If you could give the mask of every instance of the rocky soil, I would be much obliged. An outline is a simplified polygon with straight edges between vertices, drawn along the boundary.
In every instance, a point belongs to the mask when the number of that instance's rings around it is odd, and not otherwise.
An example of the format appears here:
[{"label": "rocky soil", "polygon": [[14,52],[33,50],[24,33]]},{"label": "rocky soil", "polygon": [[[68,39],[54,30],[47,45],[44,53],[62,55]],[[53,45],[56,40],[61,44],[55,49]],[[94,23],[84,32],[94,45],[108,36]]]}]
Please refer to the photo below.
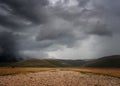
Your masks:
[{"label": "rocky soil", "polygon": [[0,76],[0,86],[120,86],[120,79],[118,78],[102,75],[99,75],[87,73],[82,73],[70,71],[47,71],[45,72],[32,73],[24,74],[11,75],[5,76]]}]

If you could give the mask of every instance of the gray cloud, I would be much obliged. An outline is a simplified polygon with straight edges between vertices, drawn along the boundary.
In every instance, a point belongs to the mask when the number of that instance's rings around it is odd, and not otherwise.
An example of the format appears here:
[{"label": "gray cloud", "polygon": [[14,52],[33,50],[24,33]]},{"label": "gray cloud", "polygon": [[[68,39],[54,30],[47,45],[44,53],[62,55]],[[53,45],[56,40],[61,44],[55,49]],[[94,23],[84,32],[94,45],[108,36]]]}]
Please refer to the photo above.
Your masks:
[{"label": "gray cloud", "polygon": [[79,6],[83,6],[82,7],[86,6],[86,4],[91,0],[76,0],[79,2]]},{"label": "gray cloud", "polygon": [[[13,43],[13,44],[10,45],[15,45],[15,50],[16,50],[22,54],[26,55],[33,57],[49,57],[51,56],[63,58],[82,58],[80,57],[89,58],[93,58],[106,55],[113,54],[118,54],[120,53],[118,47],[115,45],[119,46],[120,41],[117,39],[120,37],[119,32],[120,34],[119,26],[120,28],[120,16],[119,11],[120,1],[118,0],[114,1],[108,0],[66,0],[62,2],[59,0],[55,2],[54,0],[42,0],[1,0],[0,3],[0,34],[6,33],[5,36],[9,38],[5,40],[8,40],[13,39],[13,41],[17,42],[17,45]],[[12,37],[6,34],[10,33],[13,35]],[[4,38],[1,34],[0,37],[4,39]],[[118,43],[113,43],[116,42]],[[61,56],[59,55],[62,54]]]},{"label": "gray cloud", "polygon": [[43,41],[47,40],[52,44],[56,44],[54,43],[59,44],[70,46],[68,45],[73,46],[71,45],[75,43],[78,38],[75,36],[78,35],[74,32],[77,31],[72,29],[73,27],[73,25],[67,21],[66,21],[62,19],[56,18],[58,19],[55,19],[51,20],[51,23],[49,23],[44,26],[40,29],[40,32],[36,39],[38,41]]},{"label": "gray cloud", "polygon": [[[98,21],[98,23],[97,21],[93,27],[88,29],[85,31],[86,33],[100,36],[112,36],[113,34],[113,32],[109,29],[108,25],[107,25],[103,23],[102,25],[102,23]],[[102,22],[103,22],[103,21],[102,20]]]},{"label": "gray cloud", "polygon": [[1,0],[0,2],[7,5],[11,7],[11,8],[14,12],[13,13],[17,15],[19,15],[26,18],[36,22],[40,22],[42,20],[42,16],[41,18],[42,15],[42,12],[38,10],[42,10],[42,7],[46,5],[47,5],[48,1],[47,3],[47,0],[33,0],[35,1],[31,0]]},{"label": "gray cloud", "polygon": [[16,56],[17,55],[16,48],[16,41],[14,39],[14,35],[12,33],[8,32],[1,32],[0,35],[0,51],[1,49],[0,56],[0,62],[10,62],[17,61]]},{"label": "gray cloud", "polygon": [[32,23],[32,25],[35,24],[41,23],[45,21],[45,7],[48,3],[48,1],[46,0],[33,0],[35,1],[31,0],[1,0],[0,3],[0,12],[1,10],[0,17],[0,25],[4,26],[5,27],[11,28],[16,30],[16,29],[20,28],[18,29],[30,26]]}]

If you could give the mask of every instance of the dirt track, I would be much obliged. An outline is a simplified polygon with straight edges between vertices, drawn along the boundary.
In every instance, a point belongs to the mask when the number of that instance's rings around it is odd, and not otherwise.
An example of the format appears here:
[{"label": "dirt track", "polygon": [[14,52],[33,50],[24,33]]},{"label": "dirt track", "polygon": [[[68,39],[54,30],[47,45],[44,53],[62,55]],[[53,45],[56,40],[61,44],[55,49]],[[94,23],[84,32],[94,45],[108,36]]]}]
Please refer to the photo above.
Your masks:
[{"label": "dirt track", "polygon": [[101,75],[97,75],[85,73],[85,74],[77,72],[67,71],[48,71],[44,72],[34,73],[22,74],[14,75],[4,76],[0,76],[0,86],[120,86],[120,79],[112,77]]}]

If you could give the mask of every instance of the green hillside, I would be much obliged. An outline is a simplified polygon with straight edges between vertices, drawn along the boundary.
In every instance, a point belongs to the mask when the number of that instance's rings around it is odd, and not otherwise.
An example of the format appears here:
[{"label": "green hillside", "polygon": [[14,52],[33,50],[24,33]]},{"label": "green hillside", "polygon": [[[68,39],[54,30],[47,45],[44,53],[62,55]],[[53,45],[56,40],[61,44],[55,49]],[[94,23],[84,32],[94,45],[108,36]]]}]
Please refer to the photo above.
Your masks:
[{"label": "green hillside", "polygon": [[82,66],[87,67],[91,67],[104,68],[120,68],[120,55],[115,55],[111,56],[108,56],[104,57],[94,60],[90,61]]},{"label": "green hillside", "polygon": [[16,67],[69,67],[72,65],[68,64],[67,64],[61,61],[62,60],[52,59],[27,59],[29,60],[19,61],[21,62],[12,63],[11,66]]},{"label": "green hillside", "polygon": [[115,55],[111,56],[108,56],[97,59],[89,60],[85,61],[87,60],[71,60],[55,59],[31,59],[23,60],[18,62],[12,63],[0,63],[1,68],[2,67],[6,67],[4,66],[9,67],[89,67],[104,68],[120,68],[120,55]]},{"label": "green hillside", "polygon": [[69,64],[73,67],[80,67],[84,64],[88,62],[84,60],[62,60],[64,63]]},{"label": "green hillside", "polygon": [[12,66],[19,67],[55,67],[57,65],[52,64],[47,61],[43,59],[39,60],[40,59],[27,59],[29,60],[25,60],[11,64]]}]

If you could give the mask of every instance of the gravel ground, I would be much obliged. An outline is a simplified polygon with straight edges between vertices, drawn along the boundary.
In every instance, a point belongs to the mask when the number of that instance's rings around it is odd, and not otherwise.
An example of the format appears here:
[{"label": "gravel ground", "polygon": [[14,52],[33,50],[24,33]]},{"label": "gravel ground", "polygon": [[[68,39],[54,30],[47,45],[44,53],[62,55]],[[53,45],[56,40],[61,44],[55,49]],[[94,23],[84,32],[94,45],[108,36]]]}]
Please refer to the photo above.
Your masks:
[{"label": "gravel ground", "polygon": [[0,76],[0,86],[120,86],[120,79],[118,78],[107,76],[102,75],[98,75],[87,73],[84,74],[84,73],[75,72],[71,71],[48,71],[44,72],[34,73],[22,74],[12,75],[4,76]]}]

